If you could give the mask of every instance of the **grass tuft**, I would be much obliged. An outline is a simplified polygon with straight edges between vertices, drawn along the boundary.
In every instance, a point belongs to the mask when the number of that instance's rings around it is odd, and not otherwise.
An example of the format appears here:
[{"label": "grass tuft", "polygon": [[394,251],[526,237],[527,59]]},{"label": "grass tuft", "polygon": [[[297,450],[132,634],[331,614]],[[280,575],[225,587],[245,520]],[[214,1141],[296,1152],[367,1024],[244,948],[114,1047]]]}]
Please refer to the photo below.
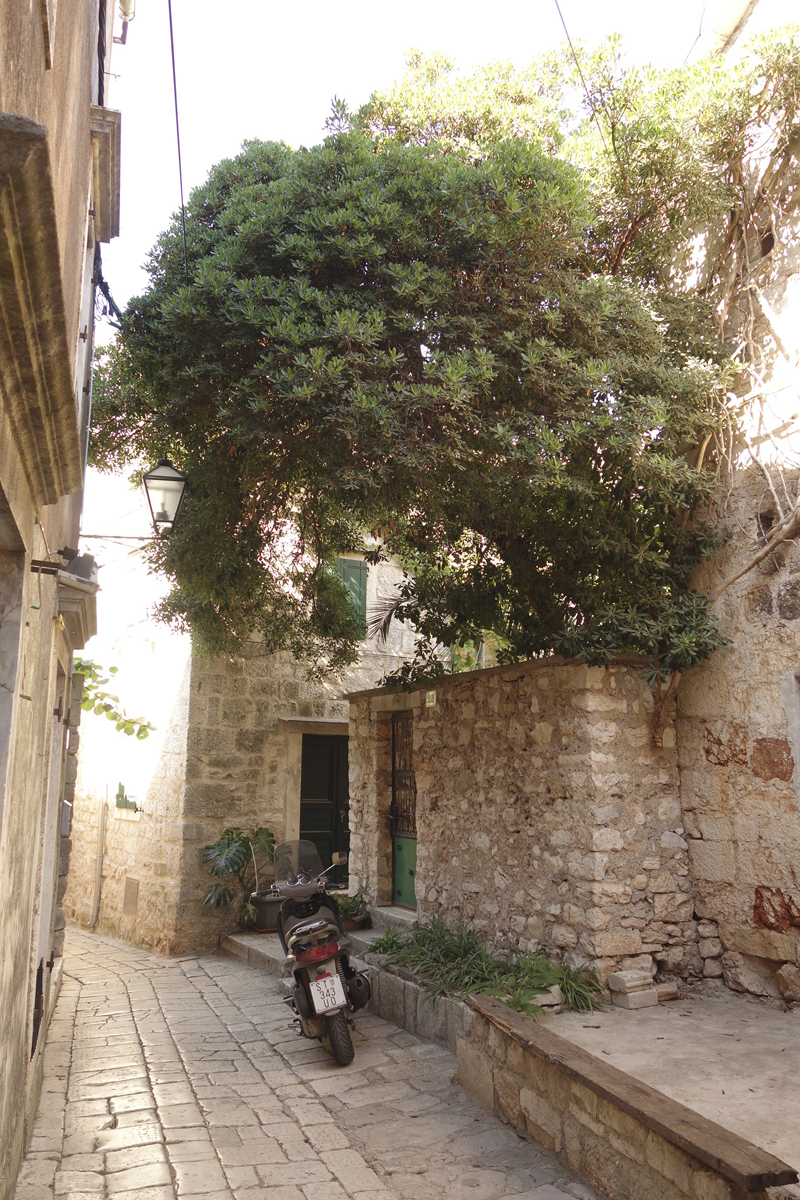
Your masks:
[{"label": "grass tuft", "polygon": [[370,951],[389,955],[395,965],[408,968],[426,987],[430,1001],[442,995],[463,999],[471,993],[492,995],[517,1010],[536,1017],[543,1010],[535,1001],[557,983],[561,988],[564,1005],[574,1011],[591,1012],[601,1006],[601,985],[588,967],[574,968],[565,963],[554,963],[543,954],[528,955],[512,949],[503,957],[492,953],[487,946],[486,940],[468,925],[458,930],[449,930],[441,915],[402,939],[394,930],[371,942]]}]

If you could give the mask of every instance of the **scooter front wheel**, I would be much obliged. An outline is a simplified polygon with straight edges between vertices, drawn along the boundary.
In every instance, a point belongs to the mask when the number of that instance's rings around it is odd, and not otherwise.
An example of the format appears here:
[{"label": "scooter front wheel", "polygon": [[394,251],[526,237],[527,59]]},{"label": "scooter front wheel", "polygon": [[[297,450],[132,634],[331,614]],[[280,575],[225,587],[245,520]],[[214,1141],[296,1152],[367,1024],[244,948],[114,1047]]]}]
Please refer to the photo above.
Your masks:
[{"label": "scooter front wheel", "polygon": [[329,1039],[332,1055],[337,1064],[343,1066],[349,1065],[354,1060],[354,1050],[346,1014],[346,1010],[341,1010],[333,1015],[325,1018],[325,1031]]}]

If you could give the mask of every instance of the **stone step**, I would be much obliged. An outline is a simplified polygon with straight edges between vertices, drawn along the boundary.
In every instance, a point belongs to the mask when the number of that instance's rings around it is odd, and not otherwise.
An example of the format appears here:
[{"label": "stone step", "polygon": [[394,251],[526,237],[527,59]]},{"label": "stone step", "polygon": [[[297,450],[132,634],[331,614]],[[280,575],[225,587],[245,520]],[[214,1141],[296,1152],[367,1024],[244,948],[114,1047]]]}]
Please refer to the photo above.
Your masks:
[{"label": "stone step", "polygon": [[372,919],[373,928],[372,937],[380,936],[383,931],[390,930],[400,933],[409,933],[418,928],[417,911],[391,905],[393,906],[368,906],[368,911]]},{"label": "stone step", "polygon": [[[222,951],[272,975],[284,980],[291,978],[291,971],[285,960],[285,956],[277,934],[231,933],[222,938],[220,945]],[[363,948],[354,945],[349,934],[345,939],[339,940],[342,947],[348,950],[353,965],[360,971],[368,969],[368,964],[355,955]]]}]

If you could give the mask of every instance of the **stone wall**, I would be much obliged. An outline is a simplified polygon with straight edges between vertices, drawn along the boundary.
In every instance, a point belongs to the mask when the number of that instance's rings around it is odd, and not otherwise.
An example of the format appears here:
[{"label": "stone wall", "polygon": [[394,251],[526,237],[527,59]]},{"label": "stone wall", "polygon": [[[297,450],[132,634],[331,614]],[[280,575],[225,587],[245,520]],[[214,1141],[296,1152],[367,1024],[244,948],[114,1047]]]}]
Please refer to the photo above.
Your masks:
[{"label": "stone wall", "polygon": [[373,904],[391,902],[391,846],[387,821],[391,800],[391,713],[397,707],[411,707],[414,714],[414,762],[417,785],[417,898],[420,914],[471,923],[498,947],[563,954],[595,962],[603,977],[616,968],[663,969],[686,976],[703,973],[680,802],[674,726],[666,724],[663,751],[654,750],[650,733],[652,695],[639,674],[641,663],[594,669],[550,659],[452,676],[436,686],[435,705],[427,706],[425,694],[351,696],[350,749],[351,795],[351,873]]},{"label": "stone wall", "polygon": [[[72,831],[72,860],[64,907],[68,918],[104,933],[143,943],[168,953],[176,946],[183,850],[183,810],[186,769],[186,747],[190,701],[190,667],[188,663],[169,726],[163,737],[158,768],[145,797],[141,799],[142,813],[116,808],[114,789],[101,784],[90,785],[91,766],[80,760],[76,791]],[[96,858],[100,847],[103,855],[100,901],[94,926]],[[101,809],[106,808],[103,844],[99,847]],[[126,883],[130,897],[126,904]]]}]

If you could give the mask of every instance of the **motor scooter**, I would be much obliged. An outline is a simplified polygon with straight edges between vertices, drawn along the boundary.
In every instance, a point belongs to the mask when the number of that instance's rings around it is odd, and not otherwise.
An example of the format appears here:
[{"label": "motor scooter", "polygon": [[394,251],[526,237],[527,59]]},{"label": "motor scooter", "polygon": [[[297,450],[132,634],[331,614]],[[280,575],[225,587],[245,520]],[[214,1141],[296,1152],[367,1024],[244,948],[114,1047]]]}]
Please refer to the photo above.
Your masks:
[{"label": "motor scooter", "polygon": [[274,851],[275,881],[269,890],[253,893],[253,897],[278,896],[282,902],[278,919],[278,934],[295,983],[293,991],[285,1000],[295,1012],[300,1034],[309,1038],[326,1039],[335,1062],[345,1067],[354,1059],[350,1014],[364,1007],[371,997],[368,973],[351,965],[336,899],[327,889],[329,871],[347,862],[347,854],[334,853],[331,866],[324,870],[315,845],[311,841],[295,840],[278,844]]}]

